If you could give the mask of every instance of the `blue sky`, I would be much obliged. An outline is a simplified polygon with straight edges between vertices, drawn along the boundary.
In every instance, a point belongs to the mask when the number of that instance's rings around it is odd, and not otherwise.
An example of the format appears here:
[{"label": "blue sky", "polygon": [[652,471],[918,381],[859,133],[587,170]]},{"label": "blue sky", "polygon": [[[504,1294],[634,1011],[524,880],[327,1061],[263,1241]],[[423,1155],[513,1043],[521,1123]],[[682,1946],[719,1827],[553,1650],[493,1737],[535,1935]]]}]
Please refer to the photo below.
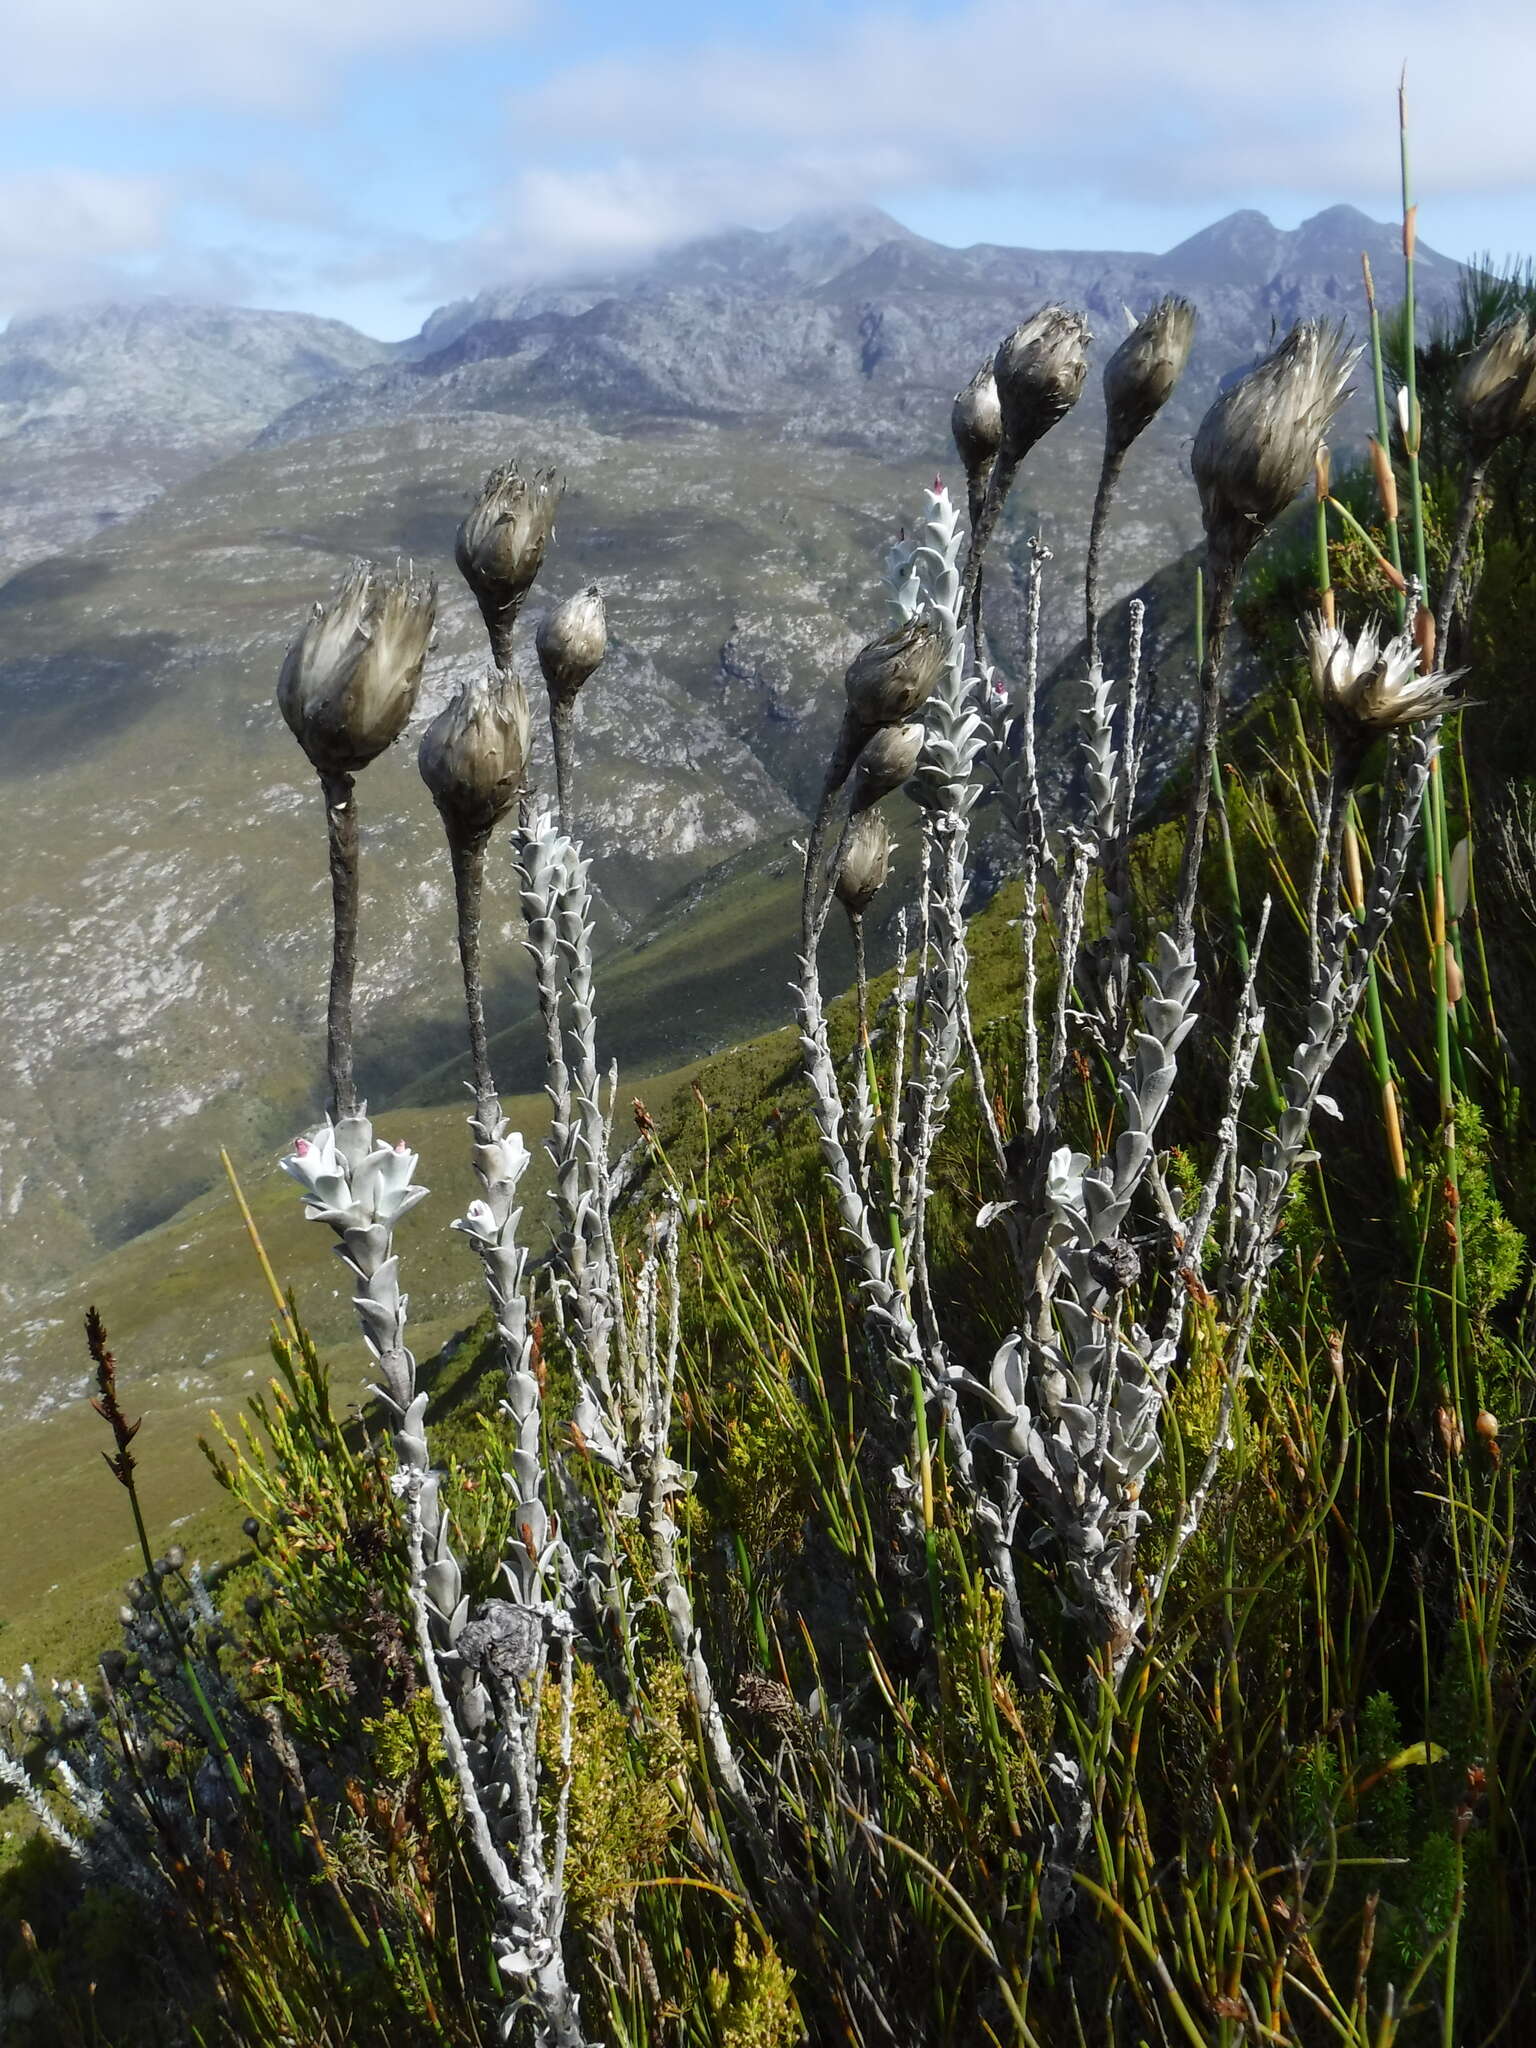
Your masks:
[{"label": "blue sky", "polygon": [[1234,207],[1258,207],[1284,226],[1339,200],[1386,218],[1395,210],[1395,84],[1407,58],[1424,240],[1454,255],[1536,250],[1535,8],[1494,0],[1463,10],[1423,1],[1093,0],[1069,8],[1030,0],[911,0],[905,5],[558,4],[544,0],[242,0],[222,16],[204,0],[8,0],[5,62],[0,71],[0,312],[163,291],[333,314],[387,338],[413,332],[431,307],[484,285],[639,259],[658,246],[733,221],[771,227],[804,207],[871,200],[938,241],[1160,250]]}]

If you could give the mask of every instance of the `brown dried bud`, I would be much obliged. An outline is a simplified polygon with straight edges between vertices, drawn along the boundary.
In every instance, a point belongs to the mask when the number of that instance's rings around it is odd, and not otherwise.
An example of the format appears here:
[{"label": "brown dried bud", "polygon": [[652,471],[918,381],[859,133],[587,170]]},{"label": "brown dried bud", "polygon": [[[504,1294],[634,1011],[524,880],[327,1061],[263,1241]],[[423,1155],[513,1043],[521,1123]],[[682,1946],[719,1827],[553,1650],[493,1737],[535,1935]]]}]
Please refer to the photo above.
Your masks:
[{"label": "brown dried bud", "polygon": [[482,840],[513,804],[523,784],[529,749],[530,712],[522,681],[503,670],[470,677],[423,733],[417,758],[421,774],[437,805],[451,839]]},{"label": "brown dried bud", "polygon": [[1448,1401],[1443,1401],[1436,1411],[1436,1423],[1443,1447],[1448,1458],[1459,1458],[1464,1450],[1464,1433],[1460,1419]]},{"label": "brown dried bud", "polygon": [[538,657],[551,699],[562,704],[570,702],[602,661],[608,648],[604,604],[598,586],[593,585],[551,610],[540,622],[535,639]]},{"label": "brown dried bud", "polygon": [[1380,440],[1372,435],[1368,442],[1371,463],[1379,503],[1384,517],[1389,524],[1395,523],[1399,515],[1399,505],[1395,475],[1390,456]]},{"label": "brown dried bud", "polygon": [[1536,321],[1521,314],[1500,325],[1473,350],[1460,371],[1455,395],[1475,456],[1487,456],[1507,438],[1536,422]]},{"label": "brown dried bud", "polygon": [[458,530],[454,558],[480,607],[498,666],[509,666],[512,624],[540,568],[553,531],[561,487],[553,470],[534,471],[526,478],[514,463],[494,470],[484,481],[478,500]]},{"label": "brown dried bud", "polygon": [[1205,417],[1195,439],[1192,460],[1212,562],[1237,571],[1253,547],[1313,477],[1317,449],[1344,398],[1347,379],[1360,351],[1347,345],[1341,325],[1307,321],[1296,326],[1273,353],[1218,398]]},{"label": "brown dried bud", "polygon": [[859,817],[847,839],[835,886],[837,896],[851,916],[861,916],[889,876],[892,850],[892,841],[883,817],[876,811],[866,811]]},{"label": "brown dried bud", "polygon": [[925,736],[925,727],[920,720],[881,728],[866,742],[855,762],[850,802],[851,812],[857,815],[869,809],[907,781],[915,771]]},{"label": "brown dried bud", "polygon": [[944,650],[936,622],[926,613],[905,621],[862,649],[846,670],[845,685],[851,714],[867,729],[903,723],[927,703],[944,664]]},{"label": "brown dried bud", "polygon": [[280,710],[314,767],[323,776],[355,774],[385,750],[403,730],[415,705],[435,617],[436,586],[431,578],[419,582],[409,568],[381,571],[364,562],[353,566],[328,604],[319,604],[287,652],[276,692]]},{"label": "brown dried bud", "polygon": [[1106,439],[1113,451],[1122,452],[1144,431],[1168,400],[1188,363],[1196,322],[1196,309],[1184,298],[1172,294],[1159,301],[1115,349],[1102,373],[1106,407]]},{"label": "brown dried bud", "polygon": [[994,372],[993,359],[989,357],[979,368],[965,388],[955,396],[951,416],[952,435],[968,479],[978,476],[989,467],[998,450],[1002,434],[1002,416]]},{"label": "brown dried bud", "polygon": [[1081,314],[1050,304],[1017,328],[998,347],[993,366],[1001,418],[1001,449],[1016,465],[1078,400],[1086,377],[1091,333]]},{"label": "brown dried bud", "polygon": [[1500,1425],[1496,1415],[1484,1408],[1478,1414],[1475,1424],[1477,1434],[1490,1460],[1497,1466],[1501,1455],[1499,1441]]}]

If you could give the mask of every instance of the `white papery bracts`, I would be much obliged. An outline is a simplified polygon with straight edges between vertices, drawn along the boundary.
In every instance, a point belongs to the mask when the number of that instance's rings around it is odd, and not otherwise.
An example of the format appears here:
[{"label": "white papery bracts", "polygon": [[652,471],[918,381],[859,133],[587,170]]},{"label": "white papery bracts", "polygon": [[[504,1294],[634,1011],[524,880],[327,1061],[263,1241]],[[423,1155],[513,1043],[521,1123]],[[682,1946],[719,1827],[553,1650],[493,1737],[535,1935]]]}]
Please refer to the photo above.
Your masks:
[{"label": "white papery bracts", "polygon": [[975,705],[979,679],[967,675],[960,564],[964,527],[946,489],[939,485],[925,493],[927,508],[920,539],[905,558],[894,556],[891,566],[897,602],[905,617],[929,614],[937,625],[943,660],[927,706],[925,741],[907,792],[923,809],[967,816],[979,794],[974,779],[976,764],[986,737],[986,725]]},{"label": "white papery bracts", "polygon": [[533,1345],[525,1287],[527,1252],[517,1236],[522,1215],[517,1190],[531,1158],[521,1134],[499,1119],[489,1135],[475,1123],[474,1165],[484,1192],[451,1227],[467,1236],[481,1263],[503,1357],[505,1388],[502,1408],[514,1427],[511,1471],[502,1475],[514,1501],[512,1540],[502,1570],[512,1601],[527,1608],[544,1599],[558,1567],[559,1521],[548,1511],[546,1474],[543,1466],[541,1388],[534,1368]]},{"label": "white papery bracts", "polygon": [[1095,662],[1085,679],[1081,729],[1081,798],[1078,814],[1079,830],[1091,840],[1095,854],[1113,835],[1117,826],[1120,760],[1113,742],[1113,685],[1106,677],[1101,664]]},{"label": "white papery bracts", "polygon": [[382,1385],[376,1388],[402,1431],[418,1430],[420,1417],[411,1415],[415,1398],[415,1360],[404,1342],[408,1298],[401,1293],[392,1236],[396,1223],[425,1197],[427,1190],[412,1181],[418,1157],[403,1144],[378,1144],[365,1110],[325,1123],[295,1142],[293,1151],[281,1161],[282,1168],[301,1185],[307,1219],[329,1225],[341,1241],[336,1251],[358,1282],[352,1301]]},{"label": "white papery bracts", "polygon": [[564,1226],[563,1261],[581,1340],[579,1351],[590,1374],[579,1374],[575,1424],[592,1456],[616,1465],[615,1393],[610,1364],[619,1311],[616,1278],[607,1238],[608,1126],[600,1098],[592,969],[594,919],[588,878],[590,863],[542,806],[514,841],[522,908],[546,1037],[546,1090],[552,1110],[547,1146],[554,1166],[556,1198]]},{"label": "white papery bracts", "polygon": [[1168,1372],[1178,1347],[1167,1334],[1155,1339],[1125,1312],[1125,1299],[1140,1277],[1140,1254],[1123,1233],[1137,1192],[1153,1159],[1155,1133],[1177,1078],[1177,1052],[1193,1026],[1197,980],[1191,952],[1159,933],[1153,962],[1142,964],[1147,987],[1121,1082],[1122,1128],[1111,1150],[1096,1162],[1067,1146],[1057,1147],[1046,1164],[1038,1272],[1049,1312],[1034,1329],[1014,1331],[998,1350],[986,1382],[958,1372],[955,1381],[980,1398],[991,1416],[974,1434],[1017,1468],[1019,1484],[1043,1520],[1032,1544],[1057,1541],[1063,1564],[1063,1596],[1074,1613],[1094,1621],[1109,1642],[1123,1650],[1132,1640],[1137,1622],[1130,1601],[1130,1560],[1143,1513],[1137,1504],[1142,1482],[1161,1452],[1160,1420]]}]

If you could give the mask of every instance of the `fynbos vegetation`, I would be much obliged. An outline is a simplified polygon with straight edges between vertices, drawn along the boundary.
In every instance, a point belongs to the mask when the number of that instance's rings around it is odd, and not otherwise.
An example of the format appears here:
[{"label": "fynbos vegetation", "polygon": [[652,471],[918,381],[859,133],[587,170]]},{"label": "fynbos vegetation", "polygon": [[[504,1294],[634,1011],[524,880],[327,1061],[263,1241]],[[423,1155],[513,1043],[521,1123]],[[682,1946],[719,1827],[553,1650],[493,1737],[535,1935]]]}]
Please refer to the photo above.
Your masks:
[{"label": "fynbos vegetation", "polygon": [[[368,871],[354,778],[403,728],[428,655],[434,594],[408,571],[358,567],[294,642],[278,701],[323,784],[333,889],[327,1116],[282,1161],[339,1255],[367,1354],[368,1407],[343,1418],[297,1307],[273,1280],[277,1379],[209,1458],[247,1515],[248,1556],[217,1576],[150,1542],[120,1370],[92,1311],[98,1401],[144,1558],[90,1685],[19,1683],[0,1699],[0,1776],[35,1819],[3,1960],[9,2016],[36,2042],[697,2044],[1214,2044],[1515,2043],[1536,2007],[1523,1827],[1532,1818],[1527,1356],[1522,1030],[1499,1019],[1530,990],[1531,800],[1477,745],[1520,670],[1535,387],[1530,279],[1469,276],[1460,328],[1417,341],[1410,207],[1403,319],[1382,322],[1368,275],[1363,341],[1305,322],[1213,401],[1192,450],[1204,528],[1191,758],[1168,790],[1146,787],[1142,606],[1109,628],[1098,598],[1120,476],[1189,363],[1194,311],[1166,298],[1108,355],[1102,476],[1081,557],[1087,636],[1072,778],[1044,772],[1036,706],[1041,591],[1073,551],[1029,542],[1029,635],[1013,675],[988,646],[986,572],[1019,471],[1084,390],[1093,340],[1080,313],[1048,305],[1006,336],[954,401],[965,506],[937,480],[886,563],[892,608],[845,671],[846,707],[805,849],[793,1048],[721,1059],[668,1120],[627,1104],[604,1052],[591,877],[579,837],[579,692],[600,689],[607,625],[595,588],[552,608],[536,637],[553,730],[557,804],[533,788],[517,619],[556,542],[557,478],[509,464],[490,476],[457,541],[492,655],[422,738],[419,763],[449,843],[473,1082],[458,1231],[485,1279],[486,1311],[457,1356],[418,1364],[407,1321],[416,1156],[377,1132],[354,1087],[352,994]],[[517,903],[539,1002],[549,1115],[540,1163],[498,1099],[481,988],[482,902]],[[1375,389],[1372,463],[1334,481],[1326,439],[1352,376]],[[1014,874],[982,910],[970,901],[979,821],[1011,840]],[[838,903],[855,941],[852,999],[828,1002],[821,942]],[[1268,676],[1233,717],[1233,626]],[[1506,939],[1478,917],[1478,882],[1507,905]]]}]

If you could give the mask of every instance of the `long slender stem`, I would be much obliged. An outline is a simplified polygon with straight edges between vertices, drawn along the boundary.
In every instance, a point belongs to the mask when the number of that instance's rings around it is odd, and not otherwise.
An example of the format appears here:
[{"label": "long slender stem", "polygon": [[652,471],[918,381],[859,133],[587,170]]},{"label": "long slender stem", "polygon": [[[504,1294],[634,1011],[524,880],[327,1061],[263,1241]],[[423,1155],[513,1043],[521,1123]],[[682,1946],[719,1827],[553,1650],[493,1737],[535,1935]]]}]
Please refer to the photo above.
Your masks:
[{"label": "long slender stem", "polygon": [[825,845],[827,829],[836,799],[836,785],[829,780],[819,804],[806,845],[802,892],[801,921],[802,947],[808,954],[814,947],[817,934],[816,918],[822,854]]},{"label": "long slender stem", "polygon": [[862,1057],[869,1049],[868,1021],[868,995],[863,913],[849,912],[849,921],[855,961],[858,1047]]},{"label": "long slender stem", "polygon": [[1447,657],[1449,634],[1469,551],[1487,469],[1487,457],[1474,459],[1469,465],[1465,479],[1450,551],[1436,614],[1436,643],[1442,665]]},{"label": "long slender stem", "polygon": [[[994,462],[991,456],[967,471],[967,512],[969,529],[973,539],[981,524]],[[986,657],[982,628],[982,599],[980,565],[970,599],[969,608],[972,639],[972,660],[979,665]]]},{"label": "long slender stem", "polygon": [[1127,451],[1126,447],[1114,445],[1107,437],[1092,515],[1085,568],[1085,598],[1087,655],[1090,669],[1100,660],[1099,625],[1099,597],[1103,539],[1109,510]]},{"label": "long slender stem", "polygon": [[1417,397],[1417,352],[1415,266],[1416,208],[1412,201],[1407,118],[1406,90],[1399,86],[1401,192],[1403,219],[1404,293],[1402,316],[1403,328],[1404,381],[1409,419],[1403,439],[1409,472],[1409,503],[1415,574],[1419,582],[1421,606],[1428,588],[1422,494],[1419,466],[1421,423]]},{"label": "long slender stem", "polygon": [[355,1114],[357,1107],[353,1053],[353,995],[357,957],[359,836],[352,775],[321,775],[326,808],[333,907],[333,945],[327,1020],[327,1063],[330,1092],[330,1113],[335,1120]]},{"label": "long slender stem", "polygon": [[560,700],[551,695],[550,716],[556,778],[557,800],[561,830],[569,836],[575,835],[574,787],[574,699]]},{"label": "long slender stem", "polygon": [[985,497],[973,525],[962,576],[963,598],[959,616],[971,615],[974,635],[979,646],[981,625],[980,584],[985,553],[1018,468],[1018,460],[1001,451],[994,460]]},{"label": "long slender stem", "polygon": [[1336,857],[1335,820],[1342,834],[1341,785],[1336,757],[1330,770],[1318,819],[1313,859],[1310,870],[1306,914],[1309,984],[1316,989],[1322,941],[1321,918],[1324,902],[1324,877]]},{"label": "long slender stem", "polygon": [[449,846],[455,885],[458,945],[464,986],[477,1119],[488,1131],[494,1125],[497,1103],[488,1056],[488,1038],[484,1007],[480,955],[484,861],[487,834],[466,838],[450,831]]},{"label": "long slender stem", "polygon": [[[1391,446],[1380,317],[1369,258],[1361,256],[1369,318],[1370,346],[1377,441],[1389,473],[1383,488],[1389,495],[1383,503],[1389,558],[1396,577],[1392,598],[1399,631],[1406,623],[1406,602],[1403,588],[1400,526],[1396,511],[1396,484],[1390,470]],[[1373,957],[1369,969],[1367,991],[1367,1023],[1391,1165],[1401,1198],[1407,1197],[1408,1175],[1396,1088],[1388,1046],[1377,962]],[[1366,914],[1363,899],[1354,905],[1357,921]]]},{"label": "long slender stem", "polygon": [[1192,939],[1202,851],[1222,715],[1222,664],[1225,636],[1231,621],[1239,566],[1225,559],[1210,562],[1210,605],[1205,651],[1200,673],[1200,700],[1191,784],[1179,878],[1174,942],[1184,948]]}]

